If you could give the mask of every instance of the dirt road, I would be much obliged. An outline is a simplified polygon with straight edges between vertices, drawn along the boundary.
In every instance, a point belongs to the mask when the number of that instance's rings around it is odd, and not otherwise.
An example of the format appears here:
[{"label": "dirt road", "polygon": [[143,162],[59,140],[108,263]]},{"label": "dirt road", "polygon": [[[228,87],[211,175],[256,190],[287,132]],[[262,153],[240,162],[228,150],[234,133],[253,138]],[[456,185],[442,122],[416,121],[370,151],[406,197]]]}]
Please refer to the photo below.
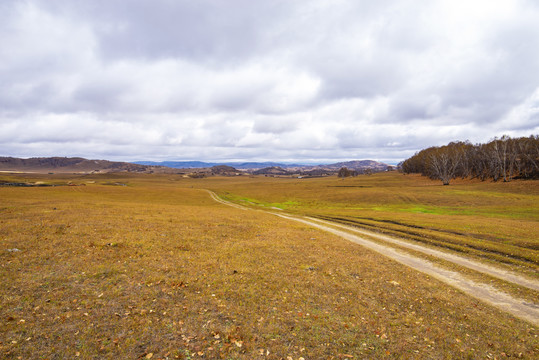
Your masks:
[{"label": "dirt road", "polygon": [[[394,238],[338,224],[316,219],[294,216],[283,213],[276,213],[271,211],[259,210],[290,220],[302,223],[336,235],[370,249],[409,267],[433,277],[479,300],[494,306],[519,318],[527,321],[539,327],[539,304],[527,302],[500,291],[489,285],[468,279],[461,274],[455,271],[448,270],[427,260],[415,256],[387,245],[378,243],[357,235],[360,234],[377,237],[386,242],[434,256],[470,269],[496,277],[505,281],[537,291],[539,290],[539,283],[534,280],[488,265],[459,256],[432,249]],[[212,192],[208,191],[211,197],[216,201],[222,204],[245,210],[252,210],[240,205],[225,201]]]},{"label": "dirt road", "polygon": [[306,219],[361,234],[376,238],[392,244],[439,258],[470,269],[479,272],[525,287],[532,290],[539,291],[539,281],[529,278],[524,277],[515,273],[492,266],[461,256],[449,253],[404,241],[394,237],[383,235],[370,231],[353,227],[313,218],[306,218]]}]

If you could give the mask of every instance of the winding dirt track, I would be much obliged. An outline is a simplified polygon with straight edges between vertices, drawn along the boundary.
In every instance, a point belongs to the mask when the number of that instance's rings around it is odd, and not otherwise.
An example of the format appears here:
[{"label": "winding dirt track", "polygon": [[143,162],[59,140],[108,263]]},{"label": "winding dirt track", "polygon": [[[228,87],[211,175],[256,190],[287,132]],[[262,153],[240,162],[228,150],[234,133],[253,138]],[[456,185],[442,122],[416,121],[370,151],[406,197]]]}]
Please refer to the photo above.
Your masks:
[{"label": "winding dirt track", "polygon": [[[412,255],[403,251],[361,237],[355,234],[361,234],[377,238],[389,243],[424,253],[491,276],[498,278],[507,282],[534,290],[539,292],[539,282],[510,272],[463,257],[428,248],[391,237],[355,228],[313,218],[292,216],[284,213],[276,213],[271,211],[259,210],[268,213],[290,220],[305,224],[333,234],[372,250],[402,264],[433,277],[479,300],[494,306],[514,316],[539,326],[539,305],[519,299],[498,290],[487,284],[470,280],[458,272],[445,269],[427,260]],[[212,199],[222,204],[244,210],[253,210],[246,207],[223,200],[214,193],[207,190]],[[346,230],[339,230],[334,227]]]}]

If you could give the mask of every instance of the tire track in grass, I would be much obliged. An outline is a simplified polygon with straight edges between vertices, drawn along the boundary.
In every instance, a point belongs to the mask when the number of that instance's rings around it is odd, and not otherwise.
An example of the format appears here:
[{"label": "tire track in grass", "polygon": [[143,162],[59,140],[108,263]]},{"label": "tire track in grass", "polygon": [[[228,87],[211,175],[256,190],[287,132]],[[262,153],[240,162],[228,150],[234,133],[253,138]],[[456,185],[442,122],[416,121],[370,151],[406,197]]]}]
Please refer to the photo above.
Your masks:
[{"label": "tire track in grass", "polygon": [[[433,277],[477,299],[533,324],[539,327],[539,305],[522,300],[500,291],[490,285],[473,281],[454,271],[443,268],[429,261],[396,249],[390,246],[377,243],[347,231],[352,231],[371,236],[377,235],[357,229],[352,228],[317,219],[299,217],[262,210],[258,210],[289,220],[295,221],[333,234],[360,245],[411,268]],[[384,241],[408,248],[441,258],[476,271],[491,275],[513,284],[524,286],[537,291],[537,283],[533,280],[524,278],[518,275],[459,256],[454,255],[412,244],[389,237],[378,235]],[[249,208],[223,200],[217,196],[214,192],[207,190],[213,200],[222,204],[244,210],[249,210]],[[346,231],[336,229],[334,227],[344,228]]]},{"label": "tire track in grass", "polygon": [[206,190],[209,194],[211,198],[215,201],[219,203],[233,207],[238,209],[245,210],[250,210],[249,208],[221,199],[217,194],[212,191],[208,190]]},{"label": "tire track in grass", "polygon": [[379,239],[389,243],[413,250],[442,259],[467,268],[479,272],[492,276],[497,278],[532,290],[539,291],[539,281],[521,276],[513,272],[505,270],[489,265],[461,256],[437,250],[427,247],[407,242],[390,236],[378,234],[374,232],[319,219],[306,217],[306,219],[340,228]]}]

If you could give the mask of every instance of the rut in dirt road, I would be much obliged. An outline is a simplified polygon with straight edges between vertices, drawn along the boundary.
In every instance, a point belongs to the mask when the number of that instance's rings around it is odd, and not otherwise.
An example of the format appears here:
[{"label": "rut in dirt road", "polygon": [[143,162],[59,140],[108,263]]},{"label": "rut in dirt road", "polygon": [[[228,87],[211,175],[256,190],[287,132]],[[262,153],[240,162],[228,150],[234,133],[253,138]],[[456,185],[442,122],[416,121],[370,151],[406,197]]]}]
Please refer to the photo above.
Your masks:
[{"label": "rut in dirt road", "polygon": [[306,219],[315,221],[324,224],[340,228],[379,239],[389,243],[413,250],[442,259],[478,272],[486,274],[511,283],[525,287],[532,290],[539,291],[539,281],[529,278],[524,277],[515,273],[492,266],[461,256],[452,254],[427,247],[410,243],[390,236],[378,234],[371,231],[360,229],[350,226],[343,225],[324,220],[307,217]]},{"label": "rut in dirt road", "polygon": [[[263,211],[283,218],[305,224],[333,234],[365,247],[409,267],[433,277],[477,299],[494,306],[514,316],[527,321],[537,326],[539,325],[539,305],[519,299],[500,291],[489,285],[470,280],[458,272],[445,269],[429,261],[396,249],[388,245],[384,245],[341,230],[335,229],[333,225],[350,231],[361,232],[361,230],[354,229],[324,221],[293,216],[286,214]],[[537,282],[506,271],[458,256],[401,241],[393,238],[388,238],[392,241],[384,240],[399,245],[412,245],[407,247],[431,255],[436,256],[474,270],[494,276],[510,283],[527,287],[533,290],[537,290]],[[208,191],[212,199],[222,204],[246,210],[250,209],[237,204],[230,203],[218,197],[215,193]]]}]

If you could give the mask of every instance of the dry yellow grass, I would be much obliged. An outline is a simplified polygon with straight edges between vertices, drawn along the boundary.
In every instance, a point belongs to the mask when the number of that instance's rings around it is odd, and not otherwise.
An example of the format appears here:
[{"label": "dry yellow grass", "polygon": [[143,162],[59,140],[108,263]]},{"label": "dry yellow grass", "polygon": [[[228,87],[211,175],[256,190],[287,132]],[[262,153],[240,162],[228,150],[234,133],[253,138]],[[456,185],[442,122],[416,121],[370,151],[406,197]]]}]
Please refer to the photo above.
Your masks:
[{"label": "dry yellow grass", "polygon": [[[40,176],[30,180],[83,183],[96,181],[79,187],[14,188],[0,187],[0,319],[0,357],[8,359],[127,358],[295,359],[384,358],[430,358],[439,359],[517,356],[534,358],[538,350],[537,334],[533,326],[480,303],[439,282],[334,236],[266,214],[226,207],[211,200],[207,193],[192,187],[228,186],[253,191],[258,186],[280,186],[273,182],[249,184],[253,179],[211,179],[189,180],[172,176],[112,175],[107,177],[51,178]],[[128,184],[119,187],[105,184]]]},{"label": "dry yellow grass", "polygon": [[210,187],[226,199],[250,206],[275,207],[284,209],[289,212],[318,217],[384,232],[435,246],[447,248],[473,256],[513,265],[532,276],[537,276],[539,267],[539,181],[516,181],[509,183],[501,183],[470,181],[456,181],[448,187],[422,177],[411,175],[406,176],[393,172],[345,179],[331,178],[310,179],[270,178],[238,179],[226,181],[219,179],[208,179],[203,186]]}]

